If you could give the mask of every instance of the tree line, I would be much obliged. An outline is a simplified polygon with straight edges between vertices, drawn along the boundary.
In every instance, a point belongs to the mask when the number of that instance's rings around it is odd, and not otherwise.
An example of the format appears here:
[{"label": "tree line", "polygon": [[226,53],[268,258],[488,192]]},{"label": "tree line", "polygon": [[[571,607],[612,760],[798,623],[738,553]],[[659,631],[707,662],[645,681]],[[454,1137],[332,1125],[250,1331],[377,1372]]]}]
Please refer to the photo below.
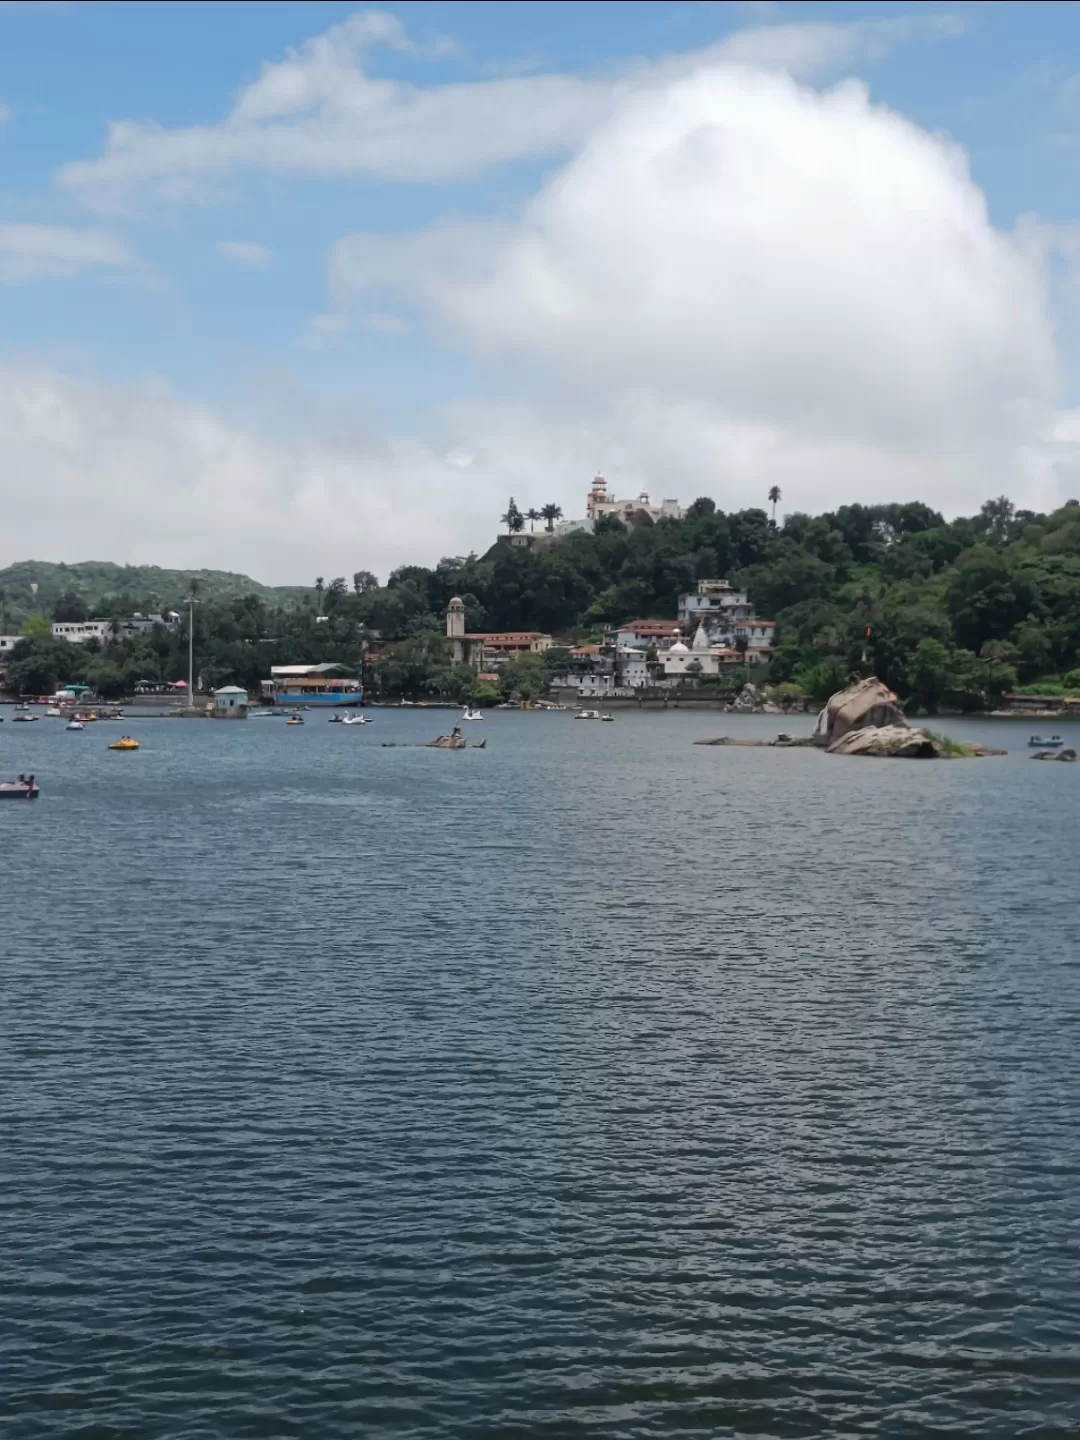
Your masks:
[{"label": "tree line", "polygon": [[[693,502],[682,520],[600,519],[592,533],[576,532],[543,547],[515,548],[503,540],[483,556],[446,557],[433,566],[409,565],[394,571],[383,584],[368,570],[316,583],[300,604],[277,605],[260,595],[200,600],[193,606],[196,667],[206,685],[237,683],[256,690],[272,664],[338,661],[362,671],[370,688],[389,697],[441,694],[489,700],[499,694],[536,692],[567,659],[567,646],[600,637],[605,628],[628,619],[674,617],[679,596],[704,579],[726,578],[748,589],[759,615],[777,621],[777,639],[767,678],[821,698],[857,674],[876,673],[913,707],[979,709],[1015,687],[1080,694],[1080,505],[1072,500],[1048,515],[1016,509],[1005,497],[988,501],[974,517],[948,520],[925,504],[849,505],[817,516],[795,513],[776,520],[779,492],[769,493],[769,506],[724,513],[707,496]],[[178,629],[78,648],[48,637],[48,616],[32,617],[39,631],[19,643],[9,666],[11,688],[45,694],[55,681],[83,680],[107,695],[126,693],[139,681],[187,678],[187,610]],[[551,633],[561,643],[546,657],[529,656],[509,667],[496,687],[447,662],[445,608],[454,594],[463,597],[467,631],[533,630]],[[97,609],[86,597],[62,595],[53,610],[59,617]]]}]

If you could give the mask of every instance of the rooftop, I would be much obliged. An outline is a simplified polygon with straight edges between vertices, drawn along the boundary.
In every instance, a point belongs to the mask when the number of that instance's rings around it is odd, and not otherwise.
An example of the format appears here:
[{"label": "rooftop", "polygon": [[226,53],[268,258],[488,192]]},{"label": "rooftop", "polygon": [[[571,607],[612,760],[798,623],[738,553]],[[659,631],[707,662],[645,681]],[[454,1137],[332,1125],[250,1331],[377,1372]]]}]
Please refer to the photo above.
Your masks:
[{"label": "rooftop", "polygon": [[280,666],[271,666],[271,677],[296,677],[322,675],[327,675],[333,673],[350,676],[356,675],[357,671],[352,667],[334,662],[326,662],[319,664],[307,664]]}]

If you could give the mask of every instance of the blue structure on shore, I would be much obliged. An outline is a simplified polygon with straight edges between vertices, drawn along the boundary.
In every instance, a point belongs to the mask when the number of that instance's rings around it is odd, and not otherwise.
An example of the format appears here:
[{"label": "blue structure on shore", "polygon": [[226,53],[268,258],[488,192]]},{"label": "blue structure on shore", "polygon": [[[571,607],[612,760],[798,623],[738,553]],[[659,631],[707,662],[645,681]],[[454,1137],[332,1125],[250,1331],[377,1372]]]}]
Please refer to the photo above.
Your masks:
[{"label": "blue structure on shore", "polygon": [[337,663],[324,663],[317,665],[296,665],[271,667],[271,680],[262,682],[262,698],[266,701],[281,705],[360,706],[365,702],[362,682],[353,668]]}]

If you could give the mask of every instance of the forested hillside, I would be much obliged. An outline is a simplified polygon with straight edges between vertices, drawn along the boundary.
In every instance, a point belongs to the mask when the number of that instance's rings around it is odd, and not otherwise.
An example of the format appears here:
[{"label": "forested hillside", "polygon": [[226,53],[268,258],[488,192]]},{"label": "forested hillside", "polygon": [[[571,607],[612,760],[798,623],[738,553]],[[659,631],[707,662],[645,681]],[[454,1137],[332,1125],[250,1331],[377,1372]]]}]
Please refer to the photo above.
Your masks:
[{"label": "forested hillside", "polygon": [[[633,618],[674,616],[678,595],[705,578],[724,577],[747,586],[761,616],[778,621],[777,644],[768,679],[794,682],[821,698],[856,673],[876,672],[914,706],[980,708],[1017,685],[1080,693],[1080,506],[1073,500],[1049,516],[1016,511],[1006,498],[987,502],[977,517],[948,522],[925,505],[849,506],[818,516],[790,514],[778,526],[759,508],[724,515],[710,499],[699,499],[684,519],[626,528],[617,520],[601,521],[594,535],[580,533],[526,550],[500,544],[485,557],[447,558],[434,567],[404,566],[382,584],[366,570],[311,587],[305,606],[281,606],[275,593],[235,575],[218,578],[249,588],[240,599],[217,599],[208,585],[196,606],[196,663],[209,685],[232,681],[254,688],[272,664],[337,659],[358,666],[377,655],[367,674],[389,694],[468,693],[474,677],[450,670],[443,641],[445,606],[455,593],[464,597],[468,630],[536,629],[570,642],[597,636],[610,624]],[[29,626],[42,637],[19,647],[12,673],[23,689],[45,691],[49,679],[89,678],[106,693],[119,693],[140,678],[182,679],[186,672],[186,630],[80,653],[44,638],[48,607]],[[54,608],[70,607],[72,596],[60,593]]]},{"label": "forested hillside", "polygon": [[76,594],[94,616],[129,615],[135,610],[145,612],[182,606],[194,580],[202,597],[215,600],[257,595],[272,605],[298,603],[312,592],[296,587],[269,587],[241,574],[212,570],[179,570],[91,561],[68,564],[29,560],[16,563],[0,570],[0,606],[4,624],[16,633],[33,612],[50,614],[63,594]]}]

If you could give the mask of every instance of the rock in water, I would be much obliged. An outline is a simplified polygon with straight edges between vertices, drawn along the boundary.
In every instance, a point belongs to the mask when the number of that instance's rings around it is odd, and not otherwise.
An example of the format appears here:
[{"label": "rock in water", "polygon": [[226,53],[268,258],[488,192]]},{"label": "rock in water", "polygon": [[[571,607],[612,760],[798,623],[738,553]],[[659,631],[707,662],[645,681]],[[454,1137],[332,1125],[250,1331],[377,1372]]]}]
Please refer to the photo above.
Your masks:
[{"label": "rock in water", "polygon": [[1044,761],[1055,761],[1069,763],[1075,762],[1079,759],[1075,749],[1067,748],[1058,752],[1047,750],[1038,751],[1031,758]]},{"label": "rock in water", "polygon": [[848,730],[828,746],[828,753],[839,755],[865,755],[898,758],[940,758],[946,753],[938,742],[927,733],[904,725],[869,726]]},{"label": "rock in water", "polygon": [[[869,677],[831,696],[819,716],[815,733],[815,743],[832,750],[837,741],[850,732],[871,727],[890,727],[908,729],[907,721],[896,695],[876,677]],[[876,753],[859,750],[850,752],[844,751],[835,753]]]}]

